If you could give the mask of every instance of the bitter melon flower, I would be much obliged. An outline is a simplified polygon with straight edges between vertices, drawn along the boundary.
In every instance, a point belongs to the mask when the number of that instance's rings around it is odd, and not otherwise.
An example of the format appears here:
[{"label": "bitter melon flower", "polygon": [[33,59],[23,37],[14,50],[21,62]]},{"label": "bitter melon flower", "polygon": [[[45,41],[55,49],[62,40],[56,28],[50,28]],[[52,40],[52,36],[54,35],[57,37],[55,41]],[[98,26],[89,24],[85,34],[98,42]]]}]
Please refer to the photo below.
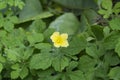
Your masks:
[{"label": "bitter melon flower", "polygon": [[61,47],[68,47],[69,45],[67,38],[68,40],[68,34],[66,33],[61,34],[58,32],[54,32],[51,36],[50,38],[54,44],[54,46],[58,48]]}]

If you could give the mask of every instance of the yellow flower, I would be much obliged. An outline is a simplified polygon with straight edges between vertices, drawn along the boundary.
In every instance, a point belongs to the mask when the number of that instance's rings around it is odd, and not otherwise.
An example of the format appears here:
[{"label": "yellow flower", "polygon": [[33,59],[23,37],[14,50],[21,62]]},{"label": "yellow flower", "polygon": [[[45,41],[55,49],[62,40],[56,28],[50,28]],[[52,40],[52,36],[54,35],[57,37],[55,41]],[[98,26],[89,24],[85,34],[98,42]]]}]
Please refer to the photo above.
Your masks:
[{"label": "yellow flower", "polygon": [[68,36],[68,34],[64,33],[60,35],[60,33],[58,32],[54,32],[51,36],[50,38],[54,44],[54,46],[58,48],[61,47],[68,47],[69,45],[67,40]]}]

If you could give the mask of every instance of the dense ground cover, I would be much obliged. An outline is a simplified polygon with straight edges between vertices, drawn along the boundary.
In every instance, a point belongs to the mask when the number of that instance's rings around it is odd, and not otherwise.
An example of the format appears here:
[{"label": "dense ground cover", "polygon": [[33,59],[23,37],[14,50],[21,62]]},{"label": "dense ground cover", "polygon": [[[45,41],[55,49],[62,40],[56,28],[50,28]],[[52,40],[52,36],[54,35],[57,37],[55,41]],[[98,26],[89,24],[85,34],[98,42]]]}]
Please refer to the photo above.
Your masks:
[{"label": "dense ground cover", "polygon": [[120,0],[0,0],[0,80],[120,80],[120,14]]}]

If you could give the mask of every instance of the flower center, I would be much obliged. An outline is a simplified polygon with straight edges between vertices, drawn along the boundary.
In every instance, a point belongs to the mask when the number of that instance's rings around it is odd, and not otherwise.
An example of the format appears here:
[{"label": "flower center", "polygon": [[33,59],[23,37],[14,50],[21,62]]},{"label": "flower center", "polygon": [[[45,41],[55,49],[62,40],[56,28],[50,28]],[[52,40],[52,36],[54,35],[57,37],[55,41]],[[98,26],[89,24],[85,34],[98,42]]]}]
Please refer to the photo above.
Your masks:
[{"label": "flower center", "polygon": [[59,36],[56,41],[56,43],[61,43],[62,42],[62,38]]}]

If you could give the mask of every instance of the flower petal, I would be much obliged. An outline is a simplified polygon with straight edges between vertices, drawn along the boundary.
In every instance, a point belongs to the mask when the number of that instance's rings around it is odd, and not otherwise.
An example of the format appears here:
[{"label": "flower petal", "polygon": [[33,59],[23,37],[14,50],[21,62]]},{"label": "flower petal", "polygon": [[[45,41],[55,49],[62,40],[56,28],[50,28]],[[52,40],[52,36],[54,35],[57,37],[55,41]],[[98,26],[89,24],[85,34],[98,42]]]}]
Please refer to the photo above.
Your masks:
[{"label": "flower petal", "polygon": [[54,46],[58,48],[60,47],[60,44],[54,43]]},{"label": "flower petal", "polygon": [[68,34],[66,33],[62,34],[61,35],[62,39],[65,40],[68,38]]},{"label": "flower petal", "polygon": [[54,32],[50,38],[52,41],[53,42],[55,42],[58,37],[59,35],[60,37],[60,33],[58,32]]},{"label": "flower petal", "polygon": [[69,45],[68,41],[67,40],[65,41],[61,44],[61,47],[68,47]]}]

